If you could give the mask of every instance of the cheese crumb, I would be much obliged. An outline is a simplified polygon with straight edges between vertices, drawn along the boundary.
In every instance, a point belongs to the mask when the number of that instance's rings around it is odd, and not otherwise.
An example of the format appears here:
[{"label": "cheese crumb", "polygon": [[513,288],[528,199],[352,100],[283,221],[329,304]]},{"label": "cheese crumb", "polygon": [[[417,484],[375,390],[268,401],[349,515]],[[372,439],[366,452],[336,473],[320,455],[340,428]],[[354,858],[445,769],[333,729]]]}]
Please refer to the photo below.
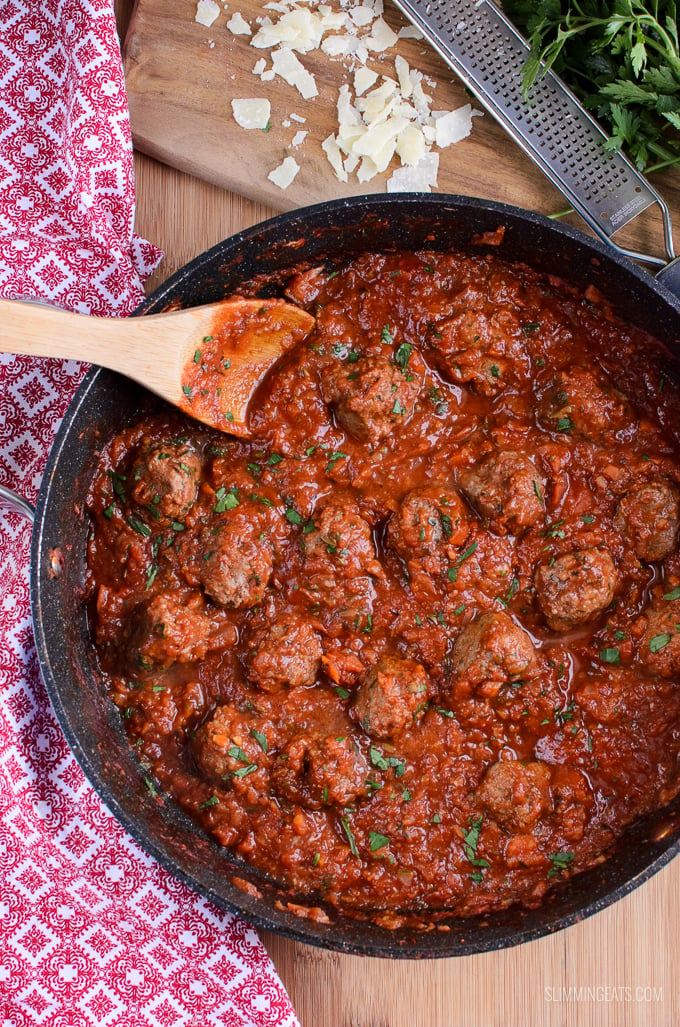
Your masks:
[{"label": "cheese crumb", "polygon": [[240,127],[251,130],[253,129],[266,130],[270,122],[271,112],[270,100],[262,98],[249,98],[247,99],[235,99],[231,101],[233,115],[235,120]]},{"label": "cheese crumb", "polygon": [[195,18],[195,22],[206,27],[211,27],[221,12],[219,5],[213,0],[198,0]]},{"label": "cheese crumb", "polygon": [[268,179],[284,191],[292,183],[299,171],[300,167],[292,156],[287,156],[280,165],[269,173]]}]

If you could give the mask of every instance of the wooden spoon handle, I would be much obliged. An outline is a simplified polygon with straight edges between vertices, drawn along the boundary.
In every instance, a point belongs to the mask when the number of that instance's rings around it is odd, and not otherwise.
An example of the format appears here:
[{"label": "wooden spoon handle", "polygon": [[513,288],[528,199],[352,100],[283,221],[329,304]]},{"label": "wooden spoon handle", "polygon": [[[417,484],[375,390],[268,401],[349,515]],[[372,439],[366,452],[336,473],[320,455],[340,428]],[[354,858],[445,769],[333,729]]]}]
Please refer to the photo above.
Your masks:
[{"label": "wooden spoon handle", "polygon": [[60,357],[107,365],[106,356],[115,353],[115,344],[121,336],[121,322],[113,319],[89,317],[69,312],[44,304],[0,299],[0,349],[4,352],[45,357]]}]

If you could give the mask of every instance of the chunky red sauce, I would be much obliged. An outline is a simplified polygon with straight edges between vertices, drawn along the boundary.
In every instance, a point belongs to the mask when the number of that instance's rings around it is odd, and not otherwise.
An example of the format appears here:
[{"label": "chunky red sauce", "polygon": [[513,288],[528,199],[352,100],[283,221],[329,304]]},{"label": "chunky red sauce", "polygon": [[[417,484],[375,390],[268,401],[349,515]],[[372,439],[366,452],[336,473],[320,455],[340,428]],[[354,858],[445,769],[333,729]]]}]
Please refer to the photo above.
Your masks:
[{"label": "chunky red sauce", "polygon": [[552,885],[600,860],[627,823],[677,794],[680,741],[680,613],[678,392],[664,377],[659,349],[639,331],[620,324],[594,291],[583,297],[560,282],[493,259],[428,253],[365,256],[338,270],[311,269],[290,281],[286,294],[316,316],[316,329],[266,384],[252,417],[253,440],[235,440],[169,413],[154,415],[121,432],[107,448],[92,487],[89,592],[101,667],[140,759],[156,783],[219,840],[314,906],[320,901],[392,924],[400,911],[452,910],[462,915],[519,903],[537,904]]}]

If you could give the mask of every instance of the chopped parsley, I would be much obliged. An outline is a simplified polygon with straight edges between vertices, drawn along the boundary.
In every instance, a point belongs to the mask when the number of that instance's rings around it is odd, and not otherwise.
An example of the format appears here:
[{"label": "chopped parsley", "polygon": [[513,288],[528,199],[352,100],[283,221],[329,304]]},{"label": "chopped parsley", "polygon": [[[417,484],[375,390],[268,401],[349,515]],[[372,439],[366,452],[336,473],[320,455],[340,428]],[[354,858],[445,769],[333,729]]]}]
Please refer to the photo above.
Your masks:
[{"label": "chopped parsley", "polygon": [[199,809],[205,809],[219,804],[219,797],[213,794],[212,796],[207,799],[199,805]]},{"label": "chopped parsley", "polygon": [[413,349],[412,345],[406,342],[402,342],[397,349],[395,355],[395,363],[400,367],[402,371],[406,369]]},{"label": "chopped parsley", "polygon": [[388,845],[390,840],[386,835],[373,831],[369,831],[369,844],[371,852],[375,852]]},{"label": "chopped parsley", "polygon": [[554,877],[566,870],[575,857],[574,853],[570,852],[557,852],[547,856],[553,865],[548,873],[548,877]]},{"label": "chopped parsley", "polygon": [[671,634],[666,632],[667,633],[662,633],[651,638],[649,642],[649,648],[652,653],[657,653],[668,645],[671,641]]},{"label": "chopped parsley", "polygon": [[239,505],[238,488],[233,488],[228,490],[223,486],[216,491],[215,496],[217,501],[213,509],[217,513],[222,513],[235,508]]},{"label": "chopped parsley", "polygon": [[359,856],[359,854],[351,827],[350,826],[348,816],[341,816],[340,821],[344,833],[348,841],[351,853],[355,856]]}]

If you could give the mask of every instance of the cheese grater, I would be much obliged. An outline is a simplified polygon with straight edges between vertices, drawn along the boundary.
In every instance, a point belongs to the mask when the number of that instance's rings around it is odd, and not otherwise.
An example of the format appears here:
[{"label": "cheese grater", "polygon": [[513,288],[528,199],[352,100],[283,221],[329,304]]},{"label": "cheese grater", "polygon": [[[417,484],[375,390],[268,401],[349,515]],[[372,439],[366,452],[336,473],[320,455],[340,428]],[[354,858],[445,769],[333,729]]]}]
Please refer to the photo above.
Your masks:
[{"label": "cheese grater", "polygon": [[561,80],[550,69],[536,82],[525,98],[522,87],[522,68],[530,50],[527,42],[491,0],[393,0],[396,5],[420,31],[476,97],[563,194],[599,237],[623,255],[664,268],[667,262],[657,257],[625,249],[612,240],[613,235],[654,203],[662,210],[665,248],[668,262],[675,261],[670,213],[666,202],[623,154],[604,149],[605,133]]}]

